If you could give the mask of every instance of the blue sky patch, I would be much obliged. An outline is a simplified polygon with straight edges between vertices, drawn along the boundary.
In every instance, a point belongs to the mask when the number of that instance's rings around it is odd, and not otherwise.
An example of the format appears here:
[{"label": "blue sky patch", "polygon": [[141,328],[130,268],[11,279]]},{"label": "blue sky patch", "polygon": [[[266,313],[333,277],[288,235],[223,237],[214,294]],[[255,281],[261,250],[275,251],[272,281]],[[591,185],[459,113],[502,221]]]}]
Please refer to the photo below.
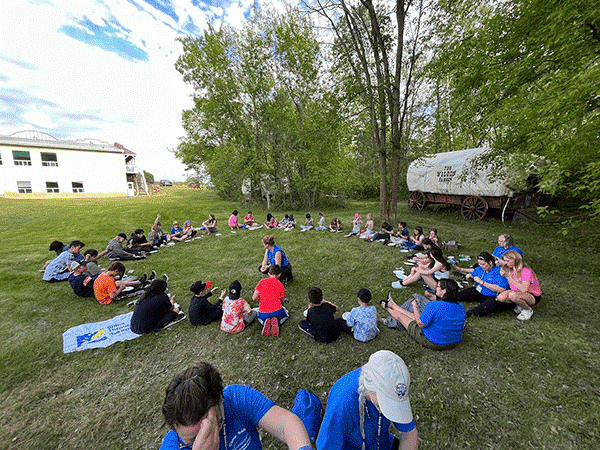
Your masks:
[{"label": "blue sky patch", "polygon": [[167,15],[172,18],[175,22],[179,23],[179,17],[176,13],[171,2],[166,0],[143,0],[143,1],[157,10]]},{"label": "blue sky patch", "polygon": [[0,54],[0,60],[4,60],[4,61],[22,68],[26,70],[40,70],[40,67],[22,60],[15,59],[2,54]]},{"label": "blue sky patch", "polygon": [[89,45],[96,46],[106,51],[112,52],[127,60],[140,61],[148,61],[149,57],[146,51],[136,46],[127,40],[117,36],[117,32],[122,32],[127,33],[128,30],[124,29],[113,17],[108,22],[103,19],[105,26],[100,26],[92,22],[86,17],[75,21],[79,26],[66,25],[60,28],[59,31],[77,40],[85,43]]}]

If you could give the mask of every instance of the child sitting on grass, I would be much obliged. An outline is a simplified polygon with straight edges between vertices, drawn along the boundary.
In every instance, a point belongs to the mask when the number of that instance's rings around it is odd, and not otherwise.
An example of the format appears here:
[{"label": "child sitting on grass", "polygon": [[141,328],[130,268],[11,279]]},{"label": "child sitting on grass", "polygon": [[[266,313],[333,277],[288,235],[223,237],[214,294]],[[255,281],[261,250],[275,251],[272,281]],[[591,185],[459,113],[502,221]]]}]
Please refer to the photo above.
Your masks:
[{"label": "child sitting on grass", "polygon": [[305,320],[302,320],[299,324],[299,328],[306,333],[313,337],[315,341],[320,342],[329,343],[334,341],[340,336],[340,327],[334,316],[335,312],[339,310],[338,306],[323,299],[323,294],[321,289],[317,287],[309,287],[308,294],[309,304]]},{"label": "child sitting on grass", "polygon": [[322,212],[319,212],[319,218],[317,228],[316,226],[315,230],[320,231],[325,231],[326,229],[324,216]]},{"label": "child sitting on grass", "polygon": [[290,231],[296,227],[296,222],[293,214],[289,214],[288,221],[283,228],[284,228],[284,231]]},{"label": "child sitting on grass", "polygon": [[282,305],[282,301],[285,296],[285,287],[279,280],[281,272],[281,267],[276,264],[272,264],[268,270],[268,277],[260,280],[255,289],[252,299],[259,302],[259,307],[254,309],[258,314],[258,320],[263,325],[262,334],[265,336],[279,336],[279,326],[286,321],[289,316],[288,311]]},{"label": "child sitting on grass", "polygon": [[[257,318],[257,313],[251,309],[250,305],[242,298],[240,298],[242,287],[238,280],[235,280],[229,285],[228,296],[224,298],[222,307],[223,311],[220,329],[231,334],[237,334],[244,330],[246,326],[252,323]],[[222,300],[226,292],[224,289],[221,293]]]},{"label": "child sitting on grass", "polygon": [[301,231],[307,231],[313,228],[314,224],[314,222],[309,212],[308,214],[307,212],[305,220],[305,225],[301,225]]},{"label": "child sitting on grass", "polygon": [[334,217],[331,222],[329,228],[330,232],[342,232],[341,225],[341,220],[335,217]]},{"label": "child sitting on grass", "polygon": [[359,306],[354,308],[349,312],[344,313],[341,319],[336,319],[339,325],[341,330],[353,336],[357,340],[363,342],[367,342],[373,339],[379,334],[379,330],[377,326],[377,311],[375,306],[370,306],[369,303],[372,297],[370,290],[364,288],[359,290],[357,296]]},{"label": "child sitting on grass", "polygon": [[191,298],[189,308],[189,316],[191,324],[195,326],[202,325],[207,325],[213,322],[221,319],[222,313],[222,299],[218,300],[214,305],[207,299],[219,288],[215,287],[211,291],[212,282],[208,281],[204,282],[200,281],[196,281],[191,285],[190,289],[194,294]]}]

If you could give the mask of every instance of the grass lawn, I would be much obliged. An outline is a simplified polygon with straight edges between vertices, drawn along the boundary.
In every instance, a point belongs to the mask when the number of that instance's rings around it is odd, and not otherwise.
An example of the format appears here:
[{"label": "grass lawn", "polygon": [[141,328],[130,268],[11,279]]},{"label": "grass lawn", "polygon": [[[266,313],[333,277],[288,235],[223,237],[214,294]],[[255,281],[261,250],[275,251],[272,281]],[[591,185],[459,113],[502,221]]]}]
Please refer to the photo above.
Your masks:
[{"label": "grass lawn", "polygon": [[[431,207],[420,213],[399,206],[400,219],[412,226],[437,227],[442,239],[458,239],[462,245],[460,252],[476,256],[481,250],[493,251],[498,234],[509,232],[542,282],[543,298],[529,322],[519,322],[512,311],[492,317],[469,319],[461,345],[450,351],[436,352],[420,347],[403,332],[382,327],[380,337],[363,344],[344,334],[333,344],[317,344],[296,327],[306,306],[307,287],[320,286],[326,299],[338,304],[344,312],[356,306],[356,292],[363,287],[371,289],[376,305],[396,279],[391,270],[402,265],[407,256],[395,248],[327,232],[273,231],[276,241],[286,252],[294,267],[294,281],[288,288],[290,318],[277,338],[261,336],[257,323],[235,337],[220,331],[217,324],[195,328],[187,321],[160,332],[102,349],[62,354],[62,332],[73,326],[107,319],[130,310],[124,302],[102,305],[94,300],[75,297],[67,283],[45,284],[39,269],[52,255],[47,250],[50,241],[79,239],[101,251],[118,232],[130,233],[139,226],[147,232],[158,212],[162,215],[163,229],[169,229],[173,219],[199,226],[211,212],[216,214],[222,234],[166,248],[144,260],[124,264],[138,276],[153,269],[170,277],[169,289],[186,312],[194,280],[209,280],[225,290],[234,278],[243,283],[242,297],[249,299],[260,276],[256,270],[262,259],[264,230],[230,233],[225,222],[234,208],[242,219],[249,208],[261,222],[267,214],[263,206],[225,203],[209,191],[162,187],[159,195],[120,199],[0,200],[0,305],[2,312],[0,362],[0,448],[30,449],[157,449],[166,431],[160,410],[165,388],[175,373],[202,359],[217,366],[226,383],[249,383],[284,407],[290,408],[297,389],[306,388],[316,393],[324,403],[331,385],[342,375],[364,364],[372,352],[388,348],[403,357],[411,372],[410,395],[422,449],[598,449],[600,422],[599,289],[598,223],[575,231],[572,237],[561,237],[555,224],[511,226],[491,217],[480,222],[464,222],[457,211]],[[378,213],[377,202],[353,202],[334,210],[323,210],[328,223],[335,214],[348,230],[354,211]],[[400,301],[423,289],[417,284],[393,294]],[[301,224],[306,212],[316,217],[319,211],[293,211]],[[268,437],[263,440],[265,448],[284,448]],[[271,211],[278,219],[288,211]]]}]

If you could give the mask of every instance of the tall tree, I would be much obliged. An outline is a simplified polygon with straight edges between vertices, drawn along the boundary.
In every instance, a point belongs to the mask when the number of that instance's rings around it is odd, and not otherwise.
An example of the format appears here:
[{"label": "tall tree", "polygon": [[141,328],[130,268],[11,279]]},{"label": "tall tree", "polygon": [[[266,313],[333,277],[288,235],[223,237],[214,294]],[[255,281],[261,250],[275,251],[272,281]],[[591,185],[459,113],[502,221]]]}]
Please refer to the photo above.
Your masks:
[{"label": "tall tree", "polygon": [[422,55],[420,49],[421,21],[423,10],[423,0],[396,0],[391,9],[385,10],[385,4],[376,4],[370,0],[355,2],[344,0],[318,0],[304,2],[304,7],[325,17],[335,35],[337,53],[343,58],[357,86],[355,90],[368,111],[373,145],[378,155],[380,194],[380,213],[383,218],[395,217],[401,176],[400,168],[409,151],[407,124],[413,111],[415,65]]},{"label": "tall tree", "polygon": [[188,134],[177,150],[185,163],[194,166],[204,162],[219,192],[232,197],[241,195],[243,189],[270,200],[273,195],[280,200],[312,207],[318,195],[329,190],[331,185],[326,173],[335,171],[341,157],[336,144],[338,121],[318,80],[320,71],[320,51],[307,18],[289,10],[285,15],[258,16],[238,31],[227,28],[207,30],[202,37],[182,39],[184,52],[175,66],[194,87],[195,108],[184,112],[184,126]]}]

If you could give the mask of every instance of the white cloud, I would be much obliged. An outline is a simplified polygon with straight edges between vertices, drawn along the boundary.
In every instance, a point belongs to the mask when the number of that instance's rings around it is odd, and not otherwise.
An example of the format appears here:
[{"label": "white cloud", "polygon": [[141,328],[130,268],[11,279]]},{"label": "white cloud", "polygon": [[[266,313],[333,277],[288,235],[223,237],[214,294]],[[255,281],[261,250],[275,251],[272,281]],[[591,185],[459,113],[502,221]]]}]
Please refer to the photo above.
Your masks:
[{"label": "white cloud", "polygon": [[218,19],[239,28],[245,20],[244,16],[255,0],[232,1],[228,8],[196,8],[190,0],[173,0],[173,10],[162,12],[141,0],[135,0],[137,6],[126,0],[104,0],[90,1],[54,0],[50,2],[12,0],[3,2],[0,17],[0,92],[8,93],[0,98],[0,109],[5,117],[0,119],[0,135],[35,128],[58,136],[73,139],[91,138],[120,143],[138,154],[138,164],[158,178],[182,179],[184,167],[167,149],[175,148],[185,133],[181,125],[181,112],[191,106],[191,87],[184,84],[174,65],[181,52],[181,44],[175,40],[185,32],[183,28],[190,19],[199,30],[205,28],[208,20]]}]

